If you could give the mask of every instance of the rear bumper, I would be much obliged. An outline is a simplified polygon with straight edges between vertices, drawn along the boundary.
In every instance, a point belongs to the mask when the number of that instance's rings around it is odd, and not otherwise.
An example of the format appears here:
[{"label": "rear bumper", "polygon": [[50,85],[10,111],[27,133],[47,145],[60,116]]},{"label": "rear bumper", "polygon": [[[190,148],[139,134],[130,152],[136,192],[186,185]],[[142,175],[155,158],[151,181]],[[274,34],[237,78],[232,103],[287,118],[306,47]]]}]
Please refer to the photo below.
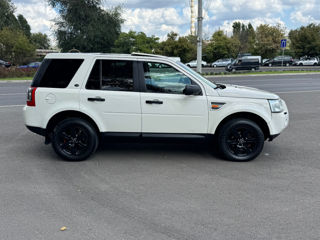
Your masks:
[{"label": "rear bumper", "polygon": [[273,141],[274,139],[280,135],[280,132],[279,134],[271,135],[270,134],[269,141]]},{"label": "rear bumper", "polygon": [[38,127],[35,127],[26,125],[26,126],[30,131],[34,133],[42,136],[46,136],[46,130],[42,128]]}]

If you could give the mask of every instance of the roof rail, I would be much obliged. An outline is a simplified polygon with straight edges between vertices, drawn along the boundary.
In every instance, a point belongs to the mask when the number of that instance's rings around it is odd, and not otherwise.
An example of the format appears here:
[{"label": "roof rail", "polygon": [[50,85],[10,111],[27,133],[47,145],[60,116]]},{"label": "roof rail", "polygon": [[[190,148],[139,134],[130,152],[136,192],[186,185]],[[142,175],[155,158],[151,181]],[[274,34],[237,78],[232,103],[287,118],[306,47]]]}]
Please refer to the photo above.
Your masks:
[{"label": "roof rail", "polygon": [[144,56],[149,57],[164,58],[168,58],[165,56],[152,54],[142,53],[136,52],[132,52],[131,55],[134,56]]}]

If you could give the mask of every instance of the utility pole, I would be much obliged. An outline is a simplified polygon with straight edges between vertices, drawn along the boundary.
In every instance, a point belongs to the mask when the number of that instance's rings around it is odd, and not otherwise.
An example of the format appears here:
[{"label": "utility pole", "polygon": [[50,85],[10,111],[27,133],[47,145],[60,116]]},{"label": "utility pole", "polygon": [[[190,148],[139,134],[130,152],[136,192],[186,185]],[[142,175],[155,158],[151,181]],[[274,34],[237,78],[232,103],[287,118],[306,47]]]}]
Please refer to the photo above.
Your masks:
[{"label": "utility pole", "polygon": [[202,0],[198,0],[198,19],[197,44],[197,70],[200,74],[202,71],[202,23],[203,19],[202,6]]}]

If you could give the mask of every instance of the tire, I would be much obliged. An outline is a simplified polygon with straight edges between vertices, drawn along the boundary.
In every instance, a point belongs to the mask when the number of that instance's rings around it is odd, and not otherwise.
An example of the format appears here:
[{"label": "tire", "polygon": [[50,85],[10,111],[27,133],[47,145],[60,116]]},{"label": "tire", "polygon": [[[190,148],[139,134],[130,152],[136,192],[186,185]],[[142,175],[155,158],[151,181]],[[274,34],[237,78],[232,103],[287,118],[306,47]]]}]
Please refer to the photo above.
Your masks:
[{"label": "tire", "polygon": [[303,63],[300,63],[299,66],[303,66]]},{"label": "tire", "polygon": [[235,70],[233,67],[232,72],[236,72],[236,68]]},{"label": "tire", "polygon": [[217,66],[218,65],[213,65],[213,68],[216,68]]},{"label": "tire", "polygon": [[291,65],[288,63],[286,63],[286,66],[289,67]]},{"label": "tire", "polygon": [[252,68],[251,71],[256,71],[256,68]]},{"label": "tire", "polygon": [[270,67],[272,67],[272,64],[270,63],[267,65]]},{"label": "tire", "polygon": [[91,156],[96,150],[98,146],[99,141],[97,133],[94,127],[88,122],[82,119],[78,118],[67,118],[56,125],[53,131],[52,144],[54,151],[63,159],[69,161],[81,161],[85,160]]},{"label": "tire", "polygon": [[248,119],[238,118],[229,121],[222,126],[218,133],[218,146],[220,151],[227,160],[240,162],[253,160],[255,158],[260,154],[263,148],[265,139],[262,131],[260,127],[254,122]]},{"label": "tire", "polygon": [[319,64],[315,63],[314,62],[313,66],[317,66]]}]

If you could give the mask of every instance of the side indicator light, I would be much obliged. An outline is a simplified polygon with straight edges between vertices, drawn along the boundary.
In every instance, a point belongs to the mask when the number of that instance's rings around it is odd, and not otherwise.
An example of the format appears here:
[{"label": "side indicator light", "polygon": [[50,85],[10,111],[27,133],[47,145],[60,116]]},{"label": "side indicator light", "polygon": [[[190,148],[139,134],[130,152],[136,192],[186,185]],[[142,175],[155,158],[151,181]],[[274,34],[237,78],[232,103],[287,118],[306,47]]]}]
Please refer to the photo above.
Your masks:
[{"label": "side indicator light", "polygon": [[225,103],[213,103],[212,101],[211,105],[211,109],[216,110],[220,109]]}]

